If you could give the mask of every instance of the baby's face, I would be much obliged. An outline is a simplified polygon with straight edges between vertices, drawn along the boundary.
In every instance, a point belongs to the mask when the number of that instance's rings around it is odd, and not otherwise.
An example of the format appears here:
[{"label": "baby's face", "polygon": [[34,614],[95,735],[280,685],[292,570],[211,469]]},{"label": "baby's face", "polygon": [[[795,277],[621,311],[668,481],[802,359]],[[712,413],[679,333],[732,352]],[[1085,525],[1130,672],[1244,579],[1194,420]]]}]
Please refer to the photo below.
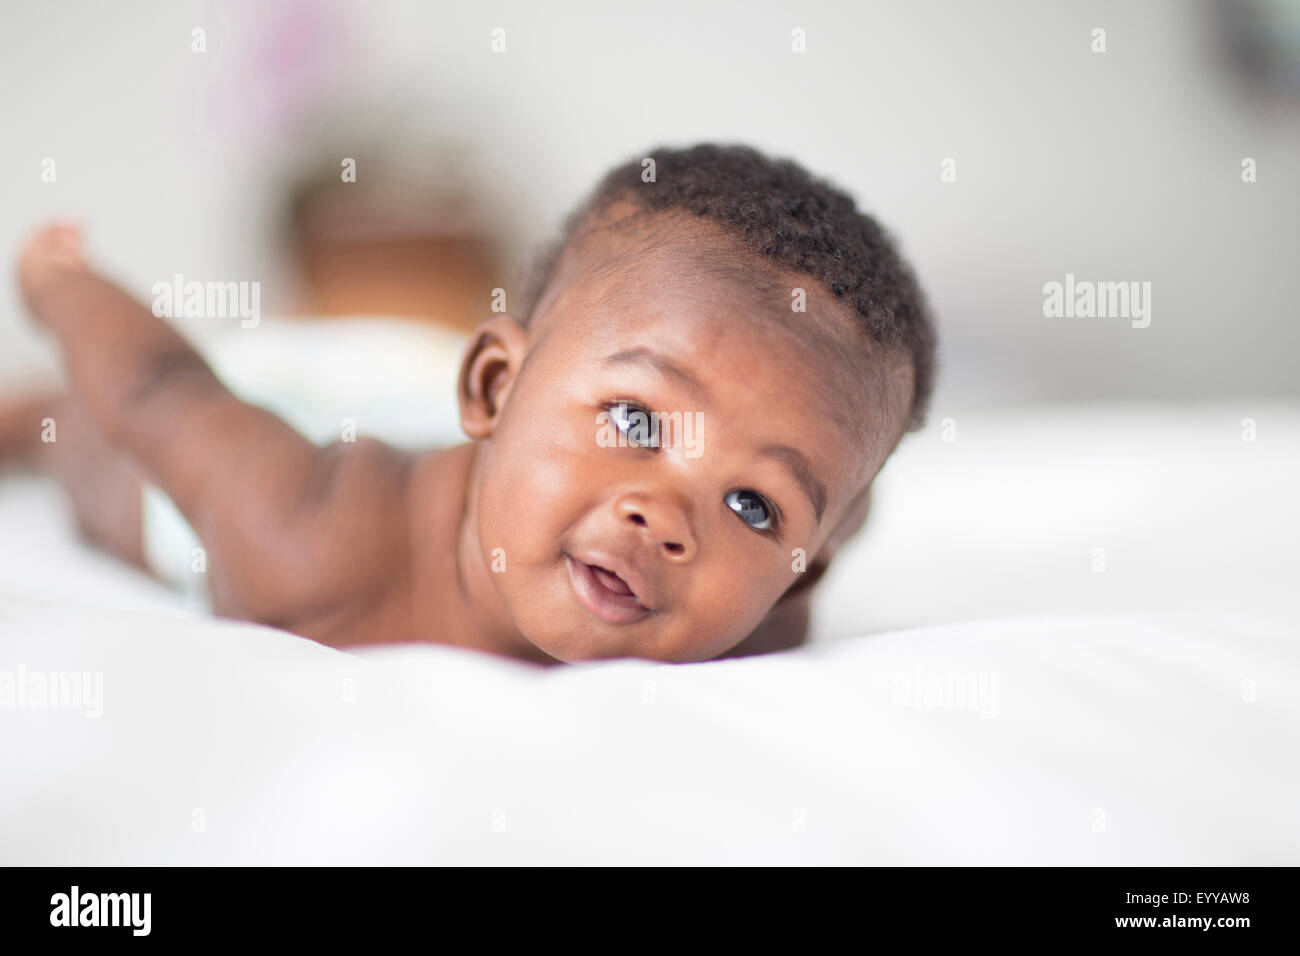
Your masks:
[{"label": "baby's face", "polygon": [[527,330],[527,358],[511,383],[482,454],[475,522],[481,559],[519,631],[544,652],[562,661],[627,656],[682,662],[715,658],[743,640],[811,562],[855,496],[865,488],[901,431],[905,404],[888,414],[863,402],[862,383],[826,352],[849,347],[843,316],[814,316],[810,289],[808,313],[793,313],[790,289],[762,292],[717,268],[720,252],[700,245],[646,249],[602,269],[588,269],[567,283]]}]

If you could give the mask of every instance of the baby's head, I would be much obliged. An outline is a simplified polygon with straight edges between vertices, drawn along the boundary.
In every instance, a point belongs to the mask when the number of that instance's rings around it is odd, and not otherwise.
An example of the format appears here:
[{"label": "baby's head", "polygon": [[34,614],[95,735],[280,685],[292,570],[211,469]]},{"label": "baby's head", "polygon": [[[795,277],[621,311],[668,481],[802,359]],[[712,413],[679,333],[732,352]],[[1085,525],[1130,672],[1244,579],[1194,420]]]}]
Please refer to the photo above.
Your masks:
[{"label": "baby's head", "polygon": [[851,198],[790,162],[774,161],[747,147],[701,146],[649,151],[654,171],[639,158],[612,171],[567,222],[562,238],[543,262],[525,310],[481,325],[463,364],[460,387],[463,426],[480,445],[471,481],[469,517],[475,552],[518,630],[544,653],[563,661],[629,656],[681,662],[718,658],[749,636],[773,607],[860,522],[870,483],[905,431],[920,426],[932,384],[934,330],[915,278],[878,224],[855,209]]}]

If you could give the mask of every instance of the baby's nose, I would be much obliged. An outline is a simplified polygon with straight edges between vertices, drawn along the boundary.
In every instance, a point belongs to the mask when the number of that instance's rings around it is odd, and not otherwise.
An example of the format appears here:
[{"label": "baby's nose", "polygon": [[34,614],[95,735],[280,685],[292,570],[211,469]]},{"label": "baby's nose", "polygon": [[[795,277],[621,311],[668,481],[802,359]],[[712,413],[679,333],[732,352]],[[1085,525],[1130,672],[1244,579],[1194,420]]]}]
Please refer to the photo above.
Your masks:
[{"label": "baby's nose", "polygon": [[682,507],[670,501],[638,495],[626,495],[617,500],[616,509],[620,519],[636,526],[644,538],[651,542],[664,558],[678,564],[687,563],[693,559],[697,549],[687,515]]}]

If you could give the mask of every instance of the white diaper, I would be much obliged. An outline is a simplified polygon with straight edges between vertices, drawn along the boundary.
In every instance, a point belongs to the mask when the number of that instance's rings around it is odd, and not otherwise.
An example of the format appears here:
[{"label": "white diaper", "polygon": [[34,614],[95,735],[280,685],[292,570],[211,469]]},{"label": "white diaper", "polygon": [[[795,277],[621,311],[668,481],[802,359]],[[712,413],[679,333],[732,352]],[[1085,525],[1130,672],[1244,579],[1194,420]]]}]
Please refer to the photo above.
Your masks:
[{"label": "white diaper", "polygon": [[155,486],[144,483],[142,497],[142,537],[145,560],[150,569],[160,578],[181,590],[190,606],[200,610],[212,610],[207,578],[207,556],[196,533],[168,496]]}]

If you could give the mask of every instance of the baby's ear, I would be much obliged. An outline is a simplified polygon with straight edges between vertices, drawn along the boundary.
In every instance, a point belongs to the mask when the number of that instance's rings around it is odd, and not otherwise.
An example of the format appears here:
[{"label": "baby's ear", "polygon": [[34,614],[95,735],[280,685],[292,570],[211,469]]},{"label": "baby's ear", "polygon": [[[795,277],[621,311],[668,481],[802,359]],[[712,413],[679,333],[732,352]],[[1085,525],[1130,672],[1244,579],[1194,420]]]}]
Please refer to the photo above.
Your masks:
[{"label": "baby's ear", "polygon": [[491,436],[512,385],[523,363],[527,350],[527,331],[514,316],[502,315],[480,324],[475,331],[462,363],[459,379],[458,394],[462,428],[471,439],[482,439]]}]

